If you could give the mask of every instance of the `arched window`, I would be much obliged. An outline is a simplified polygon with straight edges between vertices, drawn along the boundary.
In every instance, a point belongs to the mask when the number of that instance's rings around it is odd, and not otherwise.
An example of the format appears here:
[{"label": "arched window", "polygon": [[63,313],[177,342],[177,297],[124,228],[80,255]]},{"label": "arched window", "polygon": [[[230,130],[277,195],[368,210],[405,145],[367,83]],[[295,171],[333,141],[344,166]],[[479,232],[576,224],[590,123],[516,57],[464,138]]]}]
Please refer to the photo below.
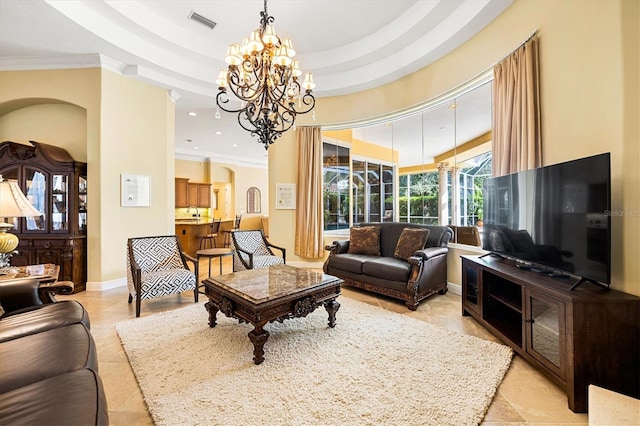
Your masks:
[{"label": "arched window", "polygon": [[261,195],[260,190],[256,187],[250,187],[247,191],[247,198],[246,203],[247,209],[247,213],[261,213]]}]

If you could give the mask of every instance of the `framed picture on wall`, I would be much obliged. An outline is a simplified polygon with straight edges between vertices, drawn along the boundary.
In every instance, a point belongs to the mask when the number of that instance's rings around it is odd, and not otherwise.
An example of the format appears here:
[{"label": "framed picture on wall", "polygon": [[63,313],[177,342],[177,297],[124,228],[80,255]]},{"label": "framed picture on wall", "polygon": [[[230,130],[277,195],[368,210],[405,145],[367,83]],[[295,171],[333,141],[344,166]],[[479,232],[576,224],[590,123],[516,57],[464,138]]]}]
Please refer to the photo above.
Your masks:
[{"label": "framed picture on wall", "polygon": [[276,202],[275,209],[296,209],[296,184],[276,184]]},{"label": "framed picture on wall", "polygon": [[150,207],[150,177],[130,174],[121,174],[121,207]]}]

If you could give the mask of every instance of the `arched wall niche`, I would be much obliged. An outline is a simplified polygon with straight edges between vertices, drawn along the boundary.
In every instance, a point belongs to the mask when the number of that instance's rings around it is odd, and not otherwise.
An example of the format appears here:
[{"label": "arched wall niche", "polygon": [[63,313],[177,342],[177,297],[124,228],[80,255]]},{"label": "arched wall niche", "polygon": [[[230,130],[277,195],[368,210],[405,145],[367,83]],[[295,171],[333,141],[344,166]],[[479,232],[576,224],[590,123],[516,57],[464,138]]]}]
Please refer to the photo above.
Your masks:
[{"label": "arched wall niche", "polygon": [[87,112],[85,108],[59,99],[41,98],[27,98],[8,101],[0,104],[0,140],[10,140],[15,142],[27,144],[31,140],[39,141],[61,147],[67,150],[72,157],[78,161],[87,162]]}]

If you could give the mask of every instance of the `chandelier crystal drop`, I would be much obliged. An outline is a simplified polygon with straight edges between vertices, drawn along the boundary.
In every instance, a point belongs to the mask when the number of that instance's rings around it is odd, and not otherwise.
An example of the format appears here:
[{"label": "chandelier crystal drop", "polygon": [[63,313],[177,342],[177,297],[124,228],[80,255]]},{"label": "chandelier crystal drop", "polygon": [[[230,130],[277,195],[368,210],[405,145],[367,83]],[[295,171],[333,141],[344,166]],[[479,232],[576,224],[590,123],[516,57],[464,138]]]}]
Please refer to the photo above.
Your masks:
[{"label": "chandelier crystal drop", "polygon": [[[267,0],[264,0],[264,11],[260,12],[260,27],[243,40],[241,44],[233,43],[228,46],[225,59],[229,69],[220,71],[216,81],[220,89],[216,97],[216,103],[223,111],[238,114],[238,123],[253,136],[257,136],[266,149],[279,137],[293,126],[297,115],[310,112],[315,106],[315,99],[311,91],[315,88],[312,73],[307,73],[302,84],[298,79],[302,74],[295,56],[296,52],[290,39],[279,39],[273,26],[274,17],[267,15]],[[230,103],[229,89],[241,102],[240,108],[234,109]]]}]

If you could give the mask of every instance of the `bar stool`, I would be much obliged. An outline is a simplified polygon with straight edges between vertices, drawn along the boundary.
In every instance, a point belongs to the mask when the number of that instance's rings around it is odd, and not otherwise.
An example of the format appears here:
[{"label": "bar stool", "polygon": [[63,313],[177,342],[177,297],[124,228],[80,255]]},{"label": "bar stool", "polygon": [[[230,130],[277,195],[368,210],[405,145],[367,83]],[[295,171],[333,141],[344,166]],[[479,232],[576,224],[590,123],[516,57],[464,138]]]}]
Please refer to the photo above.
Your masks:
[{"label": "bar stool", "polygon": [[239,230],[240,226],[241,220],[242,215],[236,215],[233,228],[229,230],[225,230],[224,241],[224,247],[230,247],[231,245],[231,232],[238,230]]},{"label": "bar stool", "polygon": [[216,238],[218,234],[221,223],[221,219],[217,219],[219,220],[214,220],[210,226],[210,233],[207,234],[197,235],[200,240],[199,249],[207,249],[207,241],[209,244],[209,248],[217,247]]}]

